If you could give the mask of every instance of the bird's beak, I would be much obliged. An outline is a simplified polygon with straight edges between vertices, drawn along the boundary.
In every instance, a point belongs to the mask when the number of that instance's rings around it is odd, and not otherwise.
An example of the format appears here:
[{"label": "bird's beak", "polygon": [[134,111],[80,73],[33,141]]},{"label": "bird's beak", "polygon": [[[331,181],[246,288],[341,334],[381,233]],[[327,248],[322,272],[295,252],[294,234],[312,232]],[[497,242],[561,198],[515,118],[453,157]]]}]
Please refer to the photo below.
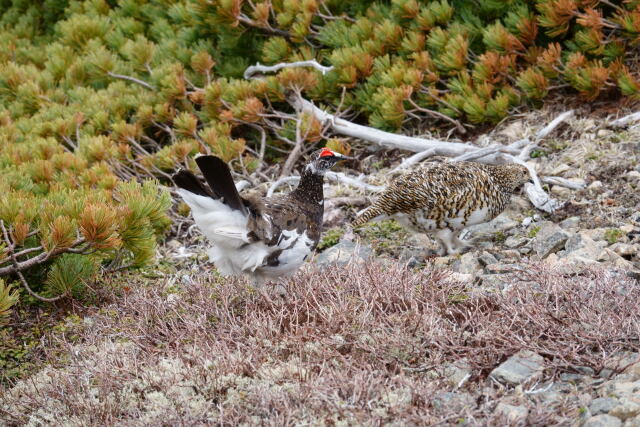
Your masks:
[{"label": "bird's beak", "polygon": [[347,156],[340,153],[334,152],[336,157],[338,161],[349,160],[355,160],[355,157]]}]

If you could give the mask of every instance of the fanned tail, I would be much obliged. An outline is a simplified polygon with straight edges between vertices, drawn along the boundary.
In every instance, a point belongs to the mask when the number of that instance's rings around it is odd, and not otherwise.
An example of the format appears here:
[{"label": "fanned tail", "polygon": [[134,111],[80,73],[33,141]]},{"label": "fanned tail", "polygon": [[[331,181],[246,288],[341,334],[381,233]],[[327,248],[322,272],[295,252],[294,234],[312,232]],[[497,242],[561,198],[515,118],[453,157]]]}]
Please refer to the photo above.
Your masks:
[{"label": "fanned tail", "polygon": [[172,176],[174,183],[180,188],[197,195],[207,197],[216,198],[213,193],[200,182],[194,174],[185,170],[181,170]]},{"label": "fanned tail", "polygon": [[224,203],[233,209],[238,210],[246,215],[246,209],[235,186],[229,167],[223,160],[215,156],[208,155],[206,156],[198,156],[195,160],[204,177],[215,195],[219,198],[223,199]]}]

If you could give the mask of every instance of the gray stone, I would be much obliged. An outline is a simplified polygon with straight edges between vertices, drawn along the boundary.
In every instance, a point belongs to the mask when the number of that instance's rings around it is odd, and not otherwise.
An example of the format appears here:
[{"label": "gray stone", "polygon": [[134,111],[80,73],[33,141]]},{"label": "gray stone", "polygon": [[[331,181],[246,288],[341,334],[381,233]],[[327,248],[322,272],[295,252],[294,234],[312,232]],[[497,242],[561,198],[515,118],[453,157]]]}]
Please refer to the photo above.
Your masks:
[{"label": "gray stone", "polygon": [[628,381],[611,380],[604,384],[603,386],[609,395],[622,396],[628,395],[632,395],[636,394],[640,392],[640,381],[634,381],[636,382]]},{"label": "gray stone", "polygon": [[625,179],[629,180],[630,181],[635,181],[640,180],[640,172],[635,170],[634,170],[627,172],[625,175]]},{"label": "gray stone", "polygon": [[462,386],[471,376],[471,368],[466,360],[461,360],[456,362],[448,364],[444,367],[444,376],[446,377],[446,381],[452,386],[458,388]]},{"label": "gray stone", "polygon": [[370,247],[361,245],[350,241],[342,241],[319,254],[316,260],[316,264],[321,265],[332,264],[345,265],[352,261],[357,262],[363,262],[370,258],[372,254],[372,251]]},{"label": "gray stone", "polygon": [[603,397],[601,398],[597,398],[592,401],[589,409],[592,415],[598,415],[602,414],[607,413],[616,406],[618,405],[618,399],[613,398],[609,397]]},{"label": "gray stone", "polygon": [[494,414],[501,416],[507,419],[510,423],[514,423],[526,419],[529,411],[526,407],[520,406],[516,406],[510,405],[500,402],[495,409]]},{"label": "gray stone", "polygon": [[560,392],[556,391],[549,391],[545,392],[539,393],[539,397],[544,404],[549,407],[558,407],[564,405],[565,397],[566,395]]},{"label": "gray stone", "polygon": [[617,405],[609,411],[609,414],[618,418],[622,420],[626,420],[634,417],[640,415],[640,395],[635,397],[627,397],[621,398],[619,404]]},{"label": "gray stone", "polygon": [[465,274],[473,274],[480,270],[481,266],[475,254],[470,252],[460,255],[460,258],[453,263],[452,269],[457,272]]},{"label": "gray stone", "polygon": [[546,222],[537,233],[532,244],[533,249],[540,258],[545,258],[549,255],[559,250],[564,247],[565,243],[569,238],[569,234],[557,225],[551,222]]},{"label": "gray stone", "polygon": [[624,424],[624,427],[640,427],[640,416],[637,416],[631,419],[627,419]]},{"label": "gray stone", "polygon": [[577,216],[567,218],[566,219],[559,223],[559,226],[564,229],[570,229],[579,228],[581,222],[581,218]]},{"label": "gray stone", "polygon": [[478,276],[483,287],[492,289],[501,290],[505,289],[508,281],[507,279],[507,275],[495,274],[486,274]]},{"label": "gray stone", "polygon": [[485,251],[483,251],[478,258],[479,262],[484,266],[498,263],[498,261],[496,257],[490,253]]},{"label": "gray stone", "polygon": [[525,255],[529,254],[532,250],[530,247],[521,247],[523,248],[519,248],[519,250],[520,254]]},{"label": "gray stone", "polygon": [[469,393],[447,392],[441,392],[436,394],[432,401],[433,407],[441,412],[449,413],[450,412],[459,413],[466,408],[475,408],[476,405],[475,400]]},{"label": "gray stone", "polygon": [[603,247],[603,243],[597,243],[590,237],[588,233],[584,231],[581,231],[568,238],[565,244],[565,252],[568,254],[580,251],[577,255],[583,256],[587,258],[595,259],[600,253]]},{"label": "gray stone", "polygon": [[601,415],[593,416],[586,421],[583,425],[583,427],[618,427],[622,426],[622,422],[617,418],[606,414]]},{"label": "gray stone", "polygon": [[640,252],[640,245],[636,244],[620,243],[615,243],[609,248],[617,254],[623,257],[630,257],[637,256]]},{"label": "gray stone", "polygon": [[580,374],[572,373],[562,373],[560,376],[561,381],[566,382],[572,383],[576,383],[581,382],[584,378],[584,376]]},{"label": "gray stone", "polygon": [[504,274],[520,270],[522,269],[516,264],[504,264],[498,263],[496,264],[490,264],[485,267],[485,271],[490,274]]},{"label": "gray stone", "polygon": [[544,359],[539,355],[528,350],[521,350],[492,371],[490,376],[501,382],[513,385],[517,385],[522,383],[541,374],[544,368]]},{"label": "gray stone", "polygon": [[509,217],[507,213],[503,212],[491,221],[486,223],[479,224],[468,227],[467,230],[471,233],[482,235],[491,235],[498,232],[503,232],[518,226],[518,222]]},{"label": "gray stone", "polygon": [[527,243],[528,239],[524,237],[520,236],[510,236],[505,240],[504,245],[505,246],[512,249],[515,248],[519,247]]}]

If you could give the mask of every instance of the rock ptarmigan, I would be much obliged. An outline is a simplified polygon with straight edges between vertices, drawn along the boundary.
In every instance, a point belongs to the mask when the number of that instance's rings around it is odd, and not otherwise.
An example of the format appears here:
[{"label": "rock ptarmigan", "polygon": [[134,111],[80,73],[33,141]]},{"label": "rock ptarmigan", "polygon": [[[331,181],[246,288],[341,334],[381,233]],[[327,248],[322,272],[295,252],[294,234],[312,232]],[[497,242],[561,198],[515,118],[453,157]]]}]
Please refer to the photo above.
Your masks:
[{"label": "rock ptarmigan", "polygon": [[356,227],[371,220],[391,217],[410,230],[419,233],[434,234],[448,254],[456,253],[469,244],[460,240],[457,232],[468,226],[490,221],[504,210],[515,190],[530,179],[529,171],[523,166],[518,164],[489,165],[472,162],[451,162],[435,163],[429,162],[399,176],[390,183],[372,205],[359,214],[351,224]]},{"label": "rock ptarmigan", "polygon": [[228,166],[220,158],[213,156],[198,156],[196,162],[209,186],[203,185],[190,171],[182,170],[173,175],[173,179],[183,200],[190,206],[195,223],[213,245],[208,251],[210,259],[223,276],[242,274],[250,275],[255,287],[280,277],[293,274],[302,264],[316,247],[320,238],[324,206],[323,185],[323,174],[339,161],[349,158],[326,148],[313,152],[309,162],[304,168],[298,187],[288,194],[265,197],[255,194],[240,195],[237,191]]}]

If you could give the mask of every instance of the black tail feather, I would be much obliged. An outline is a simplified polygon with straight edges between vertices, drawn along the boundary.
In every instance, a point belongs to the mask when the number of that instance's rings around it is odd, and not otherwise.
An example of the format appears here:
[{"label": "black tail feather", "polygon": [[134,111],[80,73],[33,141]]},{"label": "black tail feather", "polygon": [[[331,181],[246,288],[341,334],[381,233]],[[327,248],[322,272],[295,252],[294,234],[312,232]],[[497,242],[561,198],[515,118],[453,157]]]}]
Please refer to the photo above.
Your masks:
[{"label": "black tail feather", "polygon": [[200,156],[195,159],[198,166],[212,191],[218,196],[224,200],[224,203],[234,209],[246,212],[244,205],[235,186],[231,173],[227,164],[222,160],[215,156],[208,155],[206,156]]},{"label": "black tail feather", "polygon": [[194,174],[186,170],[181,170],[172,176],[174,183],[179,187],[185,190],[200,196],[210,197],[216,199],[218,198],[207,188],[200,182]]}]

